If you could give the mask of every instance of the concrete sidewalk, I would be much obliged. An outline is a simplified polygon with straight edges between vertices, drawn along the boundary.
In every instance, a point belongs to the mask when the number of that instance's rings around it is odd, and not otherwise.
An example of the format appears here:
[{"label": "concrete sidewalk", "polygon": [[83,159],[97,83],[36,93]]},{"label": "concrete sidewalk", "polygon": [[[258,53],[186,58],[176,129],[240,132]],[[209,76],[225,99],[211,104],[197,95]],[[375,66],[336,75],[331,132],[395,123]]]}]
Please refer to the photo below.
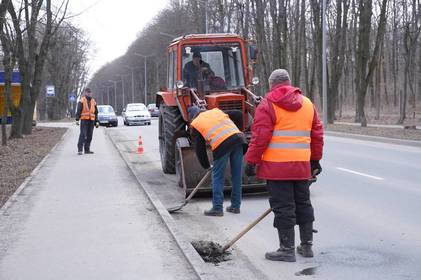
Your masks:
[{"label": "concrete sidewalk", "polygon": [[95,129],[92,149],[96,154],[79,156],[76,153],[78,129],[72,126],[63,141],[50,155],[38,172],[7,209],[0,211],[0,265],[0,279],[136,279],[197,279],[192,269],[185,259],[160,218],[119,155],[104,134],[104,128]]}]

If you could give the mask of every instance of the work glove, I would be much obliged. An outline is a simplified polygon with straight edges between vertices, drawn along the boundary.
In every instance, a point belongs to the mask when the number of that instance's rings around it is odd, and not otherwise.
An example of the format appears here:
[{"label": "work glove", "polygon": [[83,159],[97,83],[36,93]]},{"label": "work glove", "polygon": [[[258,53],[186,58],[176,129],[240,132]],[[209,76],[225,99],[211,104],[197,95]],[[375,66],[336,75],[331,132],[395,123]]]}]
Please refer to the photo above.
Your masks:
[{"label": "work glove", "polygon": [[245,174],[250,177],[257,175],[256,174],[256,166],[252,164],[248,163],[246,163],[245,168]]},{"label": "work glove", "polygon": [[318,175],[322,172],[322,168],[318,160],[312,160],[310,161],[311,169],[311,173],[313,177]]},{"label": "work glove", "polygon": [[79,120],[76,120],[75,123],[78,127],[80,123],[79,124]]},{"label": "work glove", "polygon": [[95,127],[98,128],[99,128],[99,122],[95,122]]}]

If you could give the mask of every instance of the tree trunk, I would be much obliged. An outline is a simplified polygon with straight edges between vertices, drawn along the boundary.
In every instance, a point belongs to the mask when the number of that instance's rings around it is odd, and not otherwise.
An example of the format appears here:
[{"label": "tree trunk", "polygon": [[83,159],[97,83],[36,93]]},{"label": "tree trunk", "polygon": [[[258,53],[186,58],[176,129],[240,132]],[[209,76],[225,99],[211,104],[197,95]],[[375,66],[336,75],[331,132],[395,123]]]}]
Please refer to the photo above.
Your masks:
[{"label": "tree trunk", "polygon": [[381,64],[380,65],[376,71],[375,84],[375,104],[376,112],[375,119],[378,120],[380,119],[381,103]]},{"label": "tree trunk", "polygon": [[378,63],[380,48],[383,42],[383,39],[386,26],[386,14],[387,0],[382,0],[379,24],[378,25],[376,39],[374,49],[370,60],[370,55],[369,51],[370,45],[370,35],[372,11],[372,0],[367,0],[364,4],[362,0],[360,3],[360,22],[357,55],[357,81],[356,79],[358,96],[357,101],[357,115],[362,127],[367,127],[367,121],[364,110],[365,104],[365,97],[367,92],[367,88],[371,80]]}]

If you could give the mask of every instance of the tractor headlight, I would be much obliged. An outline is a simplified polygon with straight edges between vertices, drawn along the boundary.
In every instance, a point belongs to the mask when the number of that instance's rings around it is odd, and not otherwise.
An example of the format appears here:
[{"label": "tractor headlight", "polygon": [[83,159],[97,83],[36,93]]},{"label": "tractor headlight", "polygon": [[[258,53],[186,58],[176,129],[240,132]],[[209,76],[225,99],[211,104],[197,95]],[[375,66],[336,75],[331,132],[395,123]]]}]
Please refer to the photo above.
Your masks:
[{"label": "tractor headlight", "polygon": [[183,81],[180,80],[176,82],[176,86],[179,90],[180,89],[184,87],[184,85]]},{"label": "tractor headlight", "polygon": [[255,85],[259,84],[260,81],[258,77],[253,77],[252,80],[252,84]]}]

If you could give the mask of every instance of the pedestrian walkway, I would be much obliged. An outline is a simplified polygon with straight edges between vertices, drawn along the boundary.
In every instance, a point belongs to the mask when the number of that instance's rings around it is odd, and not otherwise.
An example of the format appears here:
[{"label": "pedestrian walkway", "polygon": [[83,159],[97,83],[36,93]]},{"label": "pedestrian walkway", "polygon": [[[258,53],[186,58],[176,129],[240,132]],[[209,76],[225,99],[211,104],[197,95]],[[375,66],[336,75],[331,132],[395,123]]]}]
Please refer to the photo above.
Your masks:
[{"label": "pedestrian walkway", "polygon": [[104,128],[95,129],[92,147],[95,154],[78,156],[76,146],[78,134],[77,127],[71,127],[64,139],[53,152],[27,186],[7,209],[0,212],[0,280],[25,279],[102,279],[195,279],[194,274],[152,206],[110,141],[105,135]]}]

